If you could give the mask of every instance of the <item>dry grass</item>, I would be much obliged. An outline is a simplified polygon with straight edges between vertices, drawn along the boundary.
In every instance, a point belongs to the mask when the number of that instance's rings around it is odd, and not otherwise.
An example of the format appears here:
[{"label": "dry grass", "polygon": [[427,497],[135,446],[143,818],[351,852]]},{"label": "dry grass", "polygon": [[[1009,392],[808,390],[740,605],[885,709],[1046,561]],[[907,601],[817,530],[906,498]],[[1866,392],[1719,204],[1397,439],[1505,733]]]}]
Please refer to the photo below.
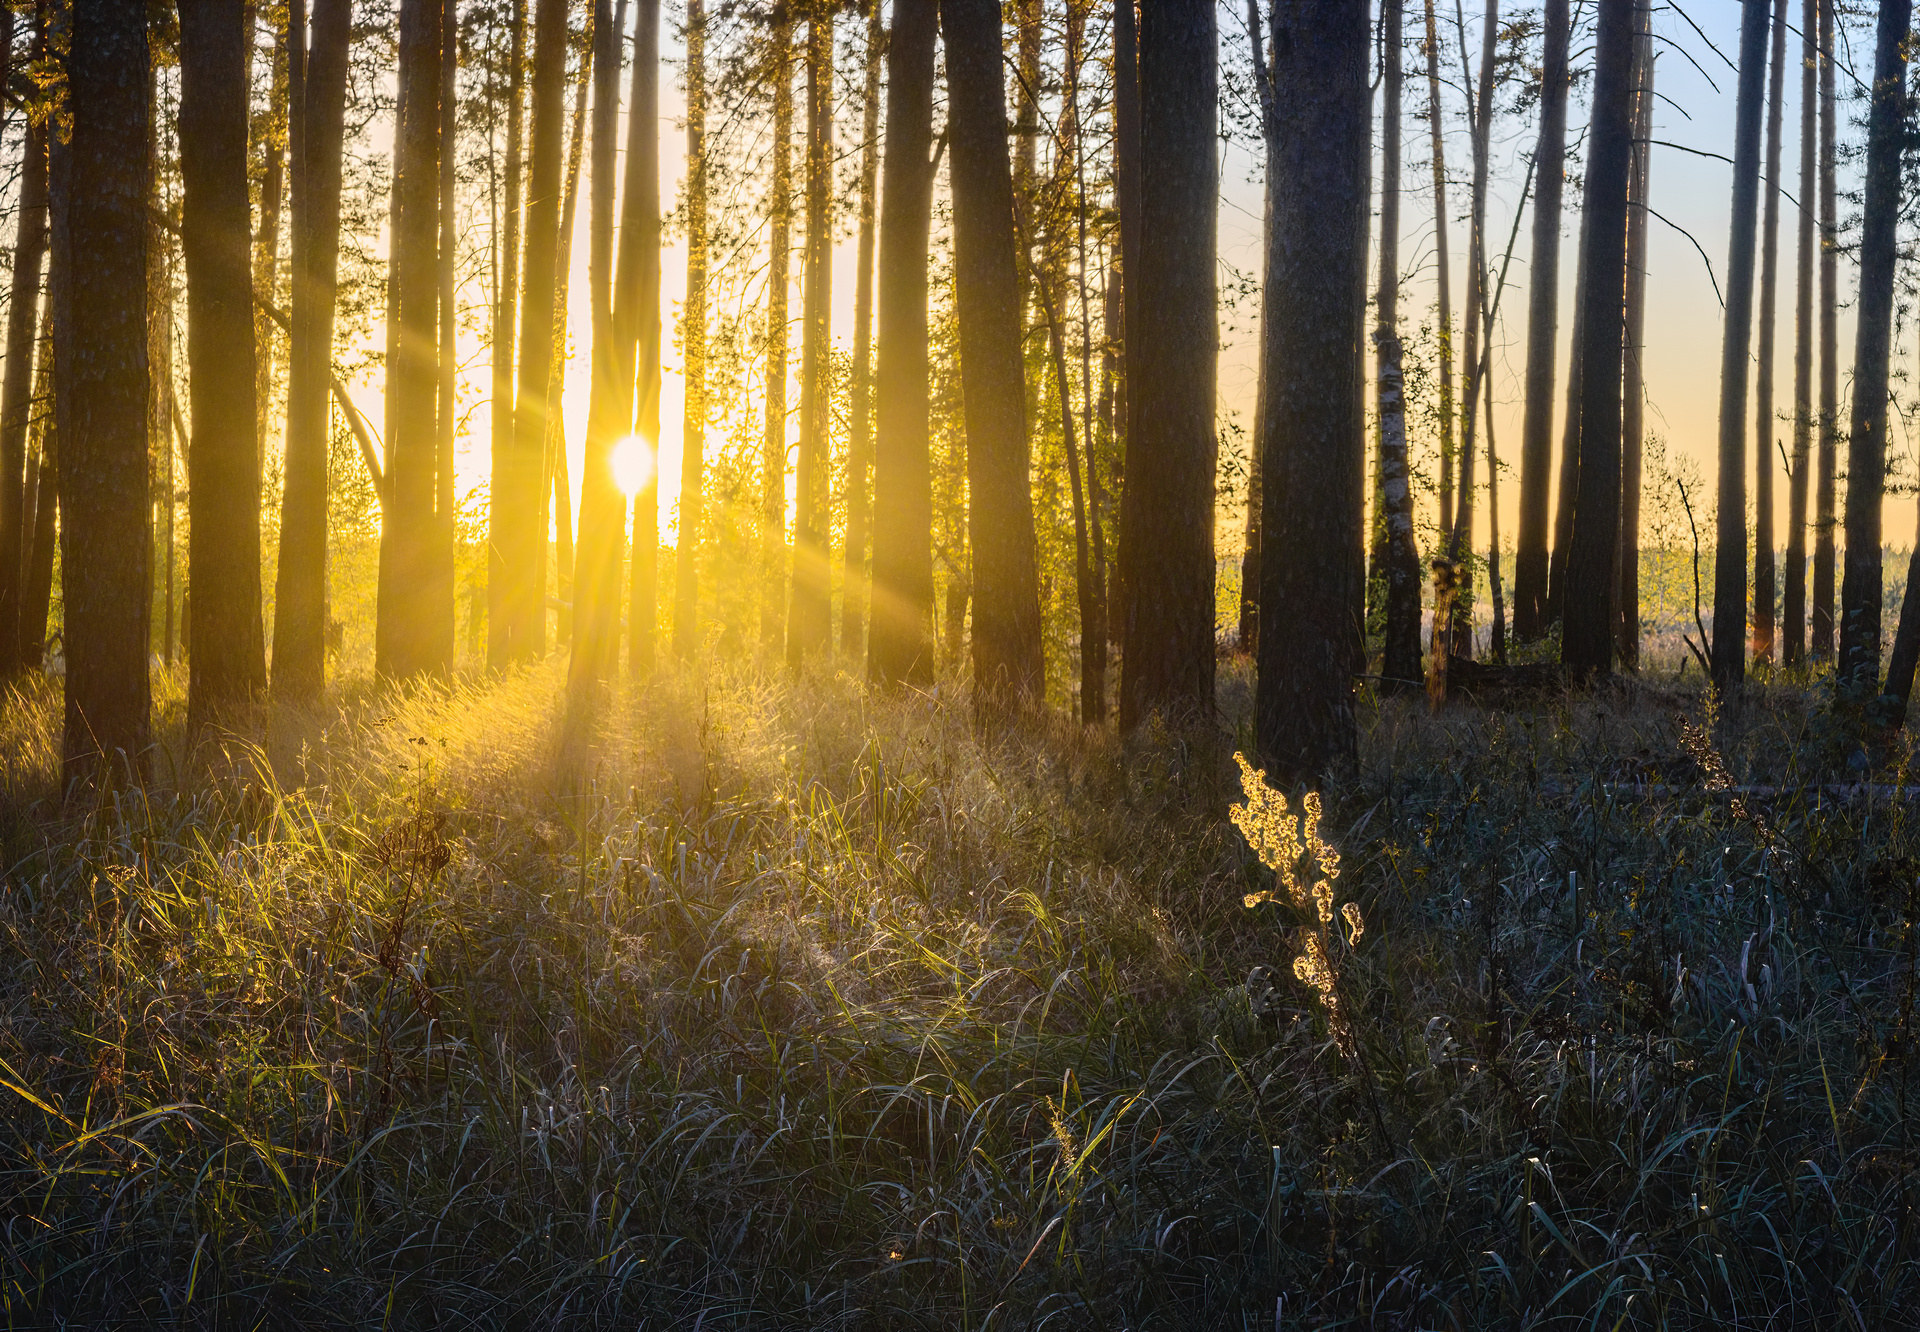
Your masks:
[{"label": "dry grass", "polygon": [[[1677,729],[1699,700],[1669,688],[1428,717],[1393,706],[1370,720],[1361,781],[1327,795],[1323,827],[1367,926],[1339,977],[1356,1050],[1343,1058],[1314,994],[1285,973],[1297,919],[1241,900],[1269,884],[1224,813],[1239,791],[1229,742],[1152,735],[1131,746],[1055,731],[985,747],[950,698],[875,699],[843,679],[793,685],[738,671],[663,679],[622,703],[584,792],[554,774],[558,673],[545,671],[410,697],[358,694],[322,716],[277,714],[223,752],[181,753],[176,707],[154,783],[63,811],[51,800],[58,693],[37,683],[0,709],[0,948],[0,1306],[13,1324],[884,1327],[1911,1327],[1920,1298],[1909,1107],[1920,837],[1905,804],[1769,803],[1766,838],[1707,795]],[[1718,727],[1719,749],[1740,779],[1806,785],[1845,774],[1848,751],[1808,693],[1781,687]],[[1256,964],[1284,974],[1269,1015],[1255,1016],[1242,981]],[[1243,730],[1244,679],[1223,691]],[[1899,781],[1904,753],[1874,756]]]}]

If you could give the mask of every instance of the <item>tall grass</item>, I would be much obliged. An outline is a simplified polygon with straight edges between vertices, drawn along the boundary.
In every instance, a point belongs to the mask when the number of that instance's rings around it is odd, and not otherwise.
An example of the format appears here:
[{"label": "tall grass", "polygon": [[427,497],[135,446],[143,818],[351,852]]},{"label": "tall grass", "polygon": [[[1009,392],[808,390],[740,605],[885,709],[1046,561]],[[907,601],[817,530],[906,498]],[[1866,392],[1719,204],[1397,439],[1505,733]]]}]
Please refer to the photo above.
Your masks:
[{"label": "tall grass", "polygon": [[[274,713],[250,736],[188,754],[172,711],[154,781],[88,800],[56,801],[58,691],[34,684],[0,711],[5,879],[0,895],[0,1307],[16,1325],[113,1323],[888,1328],[1914,1326],[1920,1301],[1908,1095],[1920,840],[1905,800],[1835,803],[1789,793],[1768,804],[1766,839],[1703,786],[1677,728],[1699,699],[1654,688],[1428,717],[1391,706],[1370,717],[1362,778],[1325,796],[1322,825],[1367,927],[1339,975],[1353,1054],[1336,1049],[1319,999],[1287,971],[1300,920],[1242,900],[1272,883],[1229,822],[1235,737],[1148,736],[1129,746],[1059,728],[988,744],[945,694],[875,698],[847,680],[773,681],[741,670],[664,678],[622,701],[584,781],[556,772],[559,674],[547,670],[409,695],[358,692],[323,714]],[[1847,769],[1809,694],[1779,688],[1717,726],[1718,749],[1739,779],[1801,789]],[[1278,977],[1257,1016],[1242,981],[1259,965]],[[1243,679],[1223,691],[1242,732]]]}]

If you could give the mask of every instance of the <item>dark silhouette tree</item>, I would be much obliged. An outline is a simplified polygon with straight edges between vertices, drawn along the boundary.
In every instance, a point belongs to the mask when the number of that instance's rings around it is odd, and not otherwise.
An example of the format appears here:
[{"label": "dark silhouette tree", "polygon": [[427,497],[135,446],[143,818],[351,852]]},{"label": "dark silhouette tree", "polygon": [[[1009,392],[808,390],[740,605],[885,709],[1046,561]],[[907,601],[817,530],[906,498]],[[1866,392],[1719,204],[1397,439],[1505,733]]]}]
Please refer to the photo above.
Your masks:
[{"label": "dark silhouette tree", "polygon": [[1791,668],[1804,662],[1806,646],[1807,527],[1812,441],[1813,300],[1816,173],[1815,149],[1818,108],[1817,78],[1818,58],[1817,36],[1819,0],[1803,0],[1801,22],[1800,153],[1797,214],[1793,446],[1790,461],[1785,581],[1783,595],[1782,661]]},{"label": "dark silhouette tree", "polygon": [[1831,661],[1834,655],[1836,558],[1834,534],[1837,523],[1836,482],[1839,425],[1837,308],[1838,292],[1837,148],[1833,0],[1822,0],[1819,17],[1821,137],[1819,168],[1820,221],[1819,328],[1820,353],[1818,453],[1815,498],[1815,541],[1810,653],[1814,661]]},{"label": "dark silhouette tree", "polygon": [[351,0],[313,0],[310,40],[300,21],[301,0],[295,0],[289,51],[292,303],[289,345],[285,473],[275,603],[273,689],[276,697],[298,704],[316,702],[323,688],[327,591],[327,546],[329,393],[338,268],[345,98],[351,28]]},{"label": "dark silhouette tree", "polygon": [[1043,668],[1034,517],[1031,497],[1013,189],[1009,162],[999,6],[991,0],[941,0],[949,94],[948,133],[954,216],[954,271],[969,490],[969,529],[973,574],[973,677],[976,708],[987,718],[1041,703]]},{"label": "dark silhouette tree", "polygon": [[1442,91],[1439,69],[1440,44],[1434,0],[1426,0],[1424,53],[1429,94],[1427,114],[1433,180],[1439,387],[1438,420],[1440,460],[1439,498],[1441,531],[1450,533],[1454,524],[1456,454],[1454,429],[1453,334],[1450,273],[1451,262],[1448,221]]},{"label": "dark silhouette tree", "polygon": [[831,444],[831,400],[829,371],[832,274],[833,166],[833,69],[832,8],[816,4],[809,13],[806,64],[807,108],[807,147],[805,163],[806,232],[804,257],[800,431],[795,481],[795,520],[791,596],[786,641],[786,660],[794,667],[832,648],[828,494]]},{"label": "dark silhouette tree", "polygon": [[1643,361],[1651,152],[1651,132],[1655,66],[1650,3],[1640,0],[1636,7],[1633,150],[1630,169],[1625,300],[1625,346],[1622,370],[1622,458],[1621,515],[1617,581],[1617,651],[1621,664],[1628,670],[1638,670],[1640,637],[1639,576],[1645,397]]},{"label": "dark silhouette tree", "polygon": [[[496,224],[497,264],[490,330],[490,459],[496,483],[513,469],[516,422],[516,355],[522,224],[523,133],[526,74],[527,0],[513,0],[508,14],[507,99],[500,197]],[[498,664],[497,648],[504,648],[494,616],[501,609],[495,580],[503,575],[503,567],[494,555],[500,512],[499,503],[490,498],[488,577],[488,638],[490,663]],[[518,519],[515,499],[508,501],[509,519]]]},{"label": "dark silhouette tree", "polygon": [[190,677],[187,703],[190,729],[229,720],[265,688],[260,539],[261,463],[258,447],[247,149],[247,28],[242,0],[200,0],[180,7],[182,243],[187,282],[189,386],[192,425],[188,456]]},{"label": "dark silhouette tree", "polygon": [[1119,723],[1127,731],[1158,712],[1177,722],[1211,719],[1214,687],[1214,486],[1218,445],[1214,426],[1217,356],[1215,258],[1217,67],[1216,10],[1211,0],[1159,0],[1143,9],[1140,24],[1141,194],[1139,265],[1130,276],[1140,316],[1155,333],[1131,350],[1133,429],[1128,436],[1120,556],[1129,593],[1124,624]]},{"label": "dark silhouette tree", "polygon": [[1259,644],[1255,720],[1257,753],[1277,781],[1289,785],[1319,781],[1329,770],[1351,768],[1358,752],[1352,676],[1361,668],[1365,443],[1361,399],[1365,376],[1362,337],[1369,184],[1368,7],[1364,0],[1327,0],[1313,5],[1276,7],[1272,25],[1272,72],[1276,113],[1270,166],[1275,185],[1266,243],[1269,284],[1277,295],[1262,350],[1267,375]]},{"label": "dark silhouette tree", "polygon": [[772,109],[771,184],[768,205],[769,250],[767,271],[764,434],[761,470],[760,521],[762,575],[760,632],[763,648],[770,652],[782,646],[785,637],[787,543],[786,530],[788,431],[787,382],[789,363],[789,301],[792,204],[791,155],[792,124],[793,40],[790,0],[775,0],[770,57]]},{"label": "dark silhouette tree", "polygon": [[66,65],[70,114],[67,138],[53,160],[53,279],[55,389],[66,668],[63,755],[68,774],[80,778],[123,765],[136,772],[145,771],[149,736],[149,632],[151,609],[150,473],[147,432],[148,364],[146,322],[150,165],[144,146],[152,132],[147,15],[145,0],[72,0]]},{"label": "dark silhouette tree", "polygon": [[1775,650],[1774,606],[1777,584],[1774,550],[1774,423],[1773,378],[1777,299],[1780,175],[1787,17],[1787,0],[1775,0],[1766,123],[1765,176],[1755,380],[1755,506],[1752,650],[1755,663],[1773,661]]},{"label": "dark silhouette tree", "polygon": [[935,0],[895,0],[887,50],[886,122],[877,281],[878,330],[875,371],[874,548],[867,674],[878,684],[930,679],[935,663],[933,630],[932,507],[929,452],[928,247],[934,174],[931,127],[937,13]]},{"label": "dark silhouette tree", "polygon": [[619,263],[615,278],[613,314],[615,339],[634,365],[631,430],[649,452],[651,462],[645,482],[633,496],[633,551],[628,618],[628,667],[631,678],[642,679],[654,670],[658,608],[658,452],[660,429],[661,353],[661,225],[658,146],[659,0],[636,0],[635,67],[632,83],[625,182],[623,190]]},{"label": "dark silhouette tree", "polygon": [[871,525],[870,474],[873,464],[873,381],[872,336],[880,147],[879,132],[880,86],[885,41],[880,0],[866,0],[868,10],[865,55],[853,344],[848,406],[848,441],[845,478],[846,526],[842,579],[841,654],[852,662],[863,658],[867,607],[868,549]]},{"label": "dark silhouette tree", "polygon": [[1619,539],[1622,363],[1628,179],[1631,161],[1634,0],[1598,0],[1594,92],[1588,142],[1583,231],[1586,271],[1580,294],[1581,386],[1577,482],[1564,584],[1562,662],[1576,676],[1604,674],[1610,670],[1614,635],[1614,581]]},{"label": "dark silhouette tree", "polygon": [[685,383],[681,480],[675,574],[674,652],[682,659],[692,656],[699,644],[698,583],[700,540],[705,517],[705,444],[707,417],[708,166],[706,151],[707,84],[706,77],[706,18],[704,0],[688,0],[685,29],[687,144],[686,228],[688,256],[685,300],[682,309],[682,334]]},{"label": "dark silhouette tree", "polygon": [[[0,379],[0,682],[25,666],[22,649],[25,633],[26,552],[30,543],[31,521],[26,483],[27,451],[31,415],[36,333],[39,324],[42,275],[48,243],[47,127],[45,119],[29,118],[23,140],[5,351],[4,379]],[[44,52],[45,17],[39,19],[34,46],[36,58]],[[10,51],[10,32],[0,52]],[[11,29],[10,10],[3,26]]]}]

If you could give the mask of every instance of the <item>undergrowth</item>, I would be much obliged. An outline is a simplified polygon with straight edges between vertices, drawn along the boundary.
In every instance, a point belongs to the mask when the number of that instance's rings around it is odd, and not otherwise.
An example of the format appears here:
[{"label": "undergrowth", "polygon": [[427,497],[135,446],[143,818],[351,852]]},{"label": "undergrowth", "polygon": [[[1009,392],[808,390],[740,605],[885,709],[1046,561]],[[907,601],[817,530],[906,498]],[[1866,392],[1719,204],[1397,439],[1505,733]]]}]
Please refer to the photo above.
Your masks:
[{"label": "undergrowth", "polygon": [[1283,900],[1245,907],[1275,883],[1227,819],[1246,735],[1087,737],[1065,727],[984,743],[957,696],[873,697],[846,679],[780,682],[741,671],[667,677],[622,700],[584,781],[556,773],[559,673],[546,670],[407,695],[358,692],[323,714],[272,713],[252,735],[187,752],[173,708],[147,785],[59,803],[57,688],[34,682],[0,706],[0,1100],[0,1307],[11,1325],[340,1325],[906,1328],[1913,1327],[1920,1302],[1909,1103],[1920,848],[1901,752],[1882,755],[1885,789],[1856,797],[1820,789],[1850,774],[1807,691],[1776,687],[1700,731],[1732,781],[1770,785],[1736,807],[1681,735],[1705,710],[1677,687],[1567,696],[1433,717],[1391,703],[1368,717],[1360,779],[1324,793],[1319,825],[1363,932],[1340,936],[1339,1017],[1289,967],[1308,919]]}]

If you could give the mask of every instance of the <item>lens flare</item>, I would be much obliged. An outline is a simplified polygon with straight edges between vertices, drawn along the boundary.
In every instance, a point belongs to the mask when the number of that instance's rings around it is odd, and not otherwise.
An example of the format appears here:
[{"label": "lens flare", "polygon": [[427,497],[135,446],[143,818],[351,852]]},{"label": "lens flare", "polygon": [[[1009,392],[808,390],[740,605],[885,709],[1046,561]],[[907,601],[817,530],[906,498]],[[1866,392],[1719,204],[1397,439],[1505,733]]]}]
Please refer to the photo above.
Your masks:
[{"label": "lens flare", "polygon": [[629,435],[618,442],[612,450],[610,462],[615,483],[624,494],[632,496],[644,488],[655,478],[654,450],[645,439],[636,435]]}]

